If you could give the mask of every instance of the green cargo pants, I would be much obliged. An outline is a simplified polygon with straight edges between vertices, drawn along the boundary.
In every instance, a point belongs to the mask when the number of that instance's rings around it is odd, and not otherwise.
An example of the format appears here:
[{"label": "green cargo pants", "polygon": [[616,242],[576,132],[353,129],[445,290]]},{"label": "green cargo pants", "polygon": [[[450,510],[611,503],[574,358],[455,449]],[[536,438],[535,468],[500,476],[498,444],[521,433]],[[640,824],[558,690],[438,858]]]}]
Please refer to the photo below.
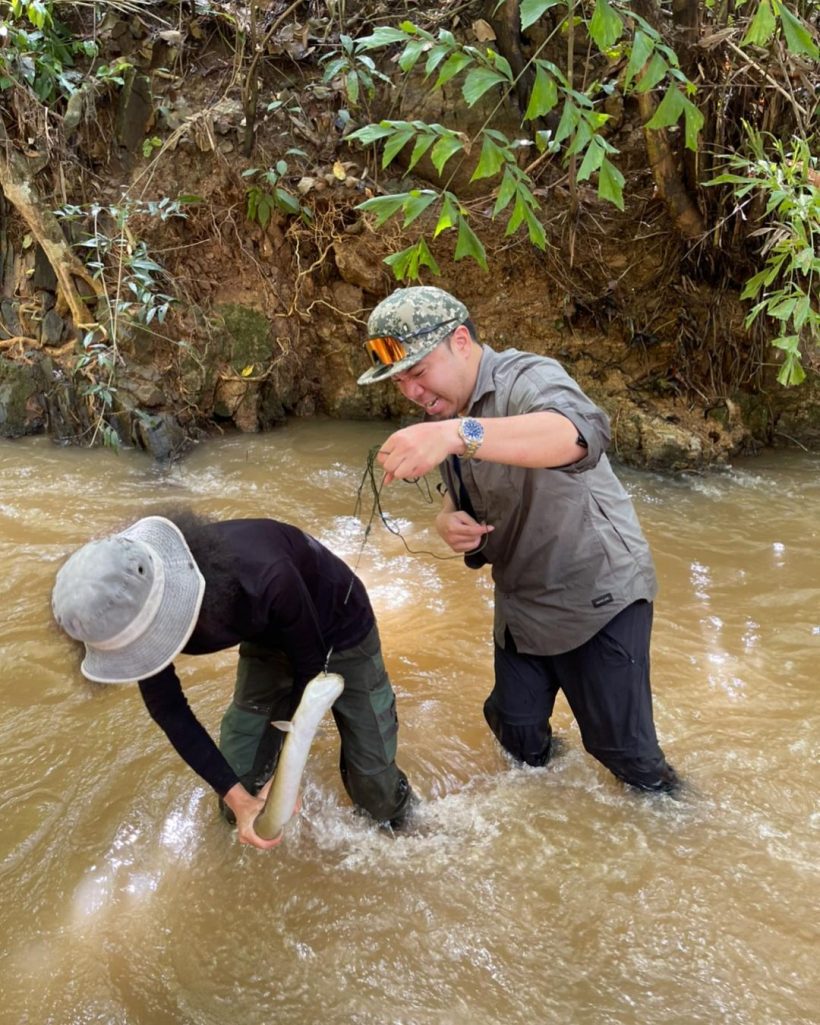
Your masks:
[{"label": "green cargo pants", "polygon": [[[375,626],[360,645],[331,655],[327,671],[341,674],[345,687],[331,710],[341,739],[340,768],[342,780],[350,799],[376,819],[398,825],[408,811],[413,793],[404,773],[395,765],[398,727],[394,693],[383,662],[378,631]],[[294,694],[294,679],[290,663],[285,653],[245,641],[239,647],[239,660],[233,701],[222,718],[219,748],[246,788],[253,794],[273,775],[285,735],[270,723],[292,718],[300,695]]]}]

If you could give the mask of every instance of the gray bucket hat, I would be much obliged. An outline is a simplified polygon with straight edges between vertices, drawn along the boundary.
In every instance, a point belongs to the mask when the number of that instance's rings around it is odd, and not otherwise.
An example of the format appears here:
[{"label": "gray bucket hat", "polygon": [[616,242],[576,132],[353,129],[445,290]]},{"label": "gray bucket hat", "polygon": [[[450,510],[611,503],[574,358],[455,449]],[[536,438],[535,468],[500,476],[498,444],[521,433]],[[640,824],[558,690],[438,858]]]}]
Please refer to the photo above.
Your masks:
[{"label": "gray bucket hat", "polygon": [[168,519],[153,515],[108,538],[89,542],[70,556],[58,572],[52,594],[52,608],[57,624],[71,637],[85,644],[86,654],[80,669],[89,680],[106,683],[123,683],[150,678],[171,663],[186,644],[197,621],[206,585],[180,529]]},{"label": "gray bucket hat", "polygon": [[415,286],[397,290],[380,302],[372,311],[367,323],[368,339],[390,336],[404,342],[407,354],[404,358],[390,365],[376,364],[358,378],[358,385],[377,383],[408,369],[429,353],[470,316],[465,305],[449,293],[435,286]]}]

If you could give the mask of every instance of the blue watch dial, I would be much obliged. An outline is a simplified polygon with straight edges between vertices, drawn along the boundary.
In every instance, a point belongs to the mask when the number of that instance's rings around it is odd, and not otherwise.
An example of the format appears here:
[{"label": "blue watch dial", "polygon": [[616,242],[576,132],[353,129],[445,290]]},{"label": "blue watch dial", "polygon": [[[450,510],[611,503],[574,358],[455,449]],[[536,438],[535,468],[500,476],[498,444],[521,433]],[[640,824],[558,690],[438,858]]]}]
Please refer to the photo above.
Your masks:
[{"label": "blue watch dial", "polygon": [[471,418],[464,418],[462,425],[462,432],[465,440],[472,441],[479,441],[483,439],[484,432],[482,425],[476,420]]}]

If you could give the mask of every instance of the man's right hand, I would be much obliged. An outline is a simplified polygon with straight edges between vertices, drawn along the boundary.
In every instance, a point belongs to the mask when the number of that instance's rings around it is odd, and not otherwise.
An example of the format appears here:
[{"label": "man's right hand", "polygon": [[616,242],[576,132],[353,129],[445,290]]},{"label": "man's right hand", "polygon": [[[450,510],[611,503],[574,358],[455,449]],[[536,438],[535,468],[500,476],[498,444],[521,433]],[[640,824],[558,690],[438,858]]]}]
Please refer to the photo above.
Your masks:
[{"label": "man's right hand", "polygon": [[436,517],[435,524],[437,531],[442,538],[455,552],[462,553],[468,552],[478,547],[483,537],[495,528],[491,525],[481,524],[464,511],[443,509]]}]

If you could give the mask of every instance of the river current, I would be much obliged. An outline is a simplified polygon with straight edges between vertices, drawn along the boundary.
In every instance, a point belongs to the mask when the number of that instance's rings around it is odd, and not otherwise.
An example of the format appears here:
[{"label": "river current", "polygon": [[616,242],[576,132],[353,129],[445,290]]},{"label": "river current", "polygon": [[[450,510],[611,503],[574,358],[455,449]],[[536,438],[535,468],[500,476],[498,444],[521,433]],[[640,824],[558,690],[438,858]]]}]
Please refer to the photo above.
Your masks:
[{"label": "river current", "polygon": [[[688,785],[678,800],[630,792],[587,755],[561,696],[553,722],[561,741],[558,757],[544,769],[518,768],[504,757],[483,722],[481,708],[492,678],[492,588],[488,571],[471,572],[442,545],[431,524],[439,499],[424,488],[395,483],[381,494],[391,530],[377,519],[366,536],[373,492],[356,501],[369,449],[388,435],[386,424],[294,422],[269,434],[208,440],[177,465],[163,470],[141,454],[61,449],[42,438],[0,443],[0,547],[3,605],[0,627],[0,980],[2,1025],[653,1025],[817,1025],[820,823],[818,757],[820,654],[820,456],[777,452],[739,462],[726,472],[674,478],[620,471],[654,551],[660,584],[653,639],[653,691],[660,744]],[[337,774],[338,740],[330,718],[320,729],[305,773],[302,811],[272,853],[241,847],[217,813],[214,794],[181,762],[145,711],[135,686],[92,687],[80,676],[78,652],[50,623],[49,596],[55,572],[68,553],[86,540],[176,502],[216,517],[271,516],[302,526],[358,570],[376,611],[400,715],[399,762],[423,799],[416,833],[391,839],[352,811]],[[213,733],[230,696],[236,651],[177,662],[190,704]]]}]

